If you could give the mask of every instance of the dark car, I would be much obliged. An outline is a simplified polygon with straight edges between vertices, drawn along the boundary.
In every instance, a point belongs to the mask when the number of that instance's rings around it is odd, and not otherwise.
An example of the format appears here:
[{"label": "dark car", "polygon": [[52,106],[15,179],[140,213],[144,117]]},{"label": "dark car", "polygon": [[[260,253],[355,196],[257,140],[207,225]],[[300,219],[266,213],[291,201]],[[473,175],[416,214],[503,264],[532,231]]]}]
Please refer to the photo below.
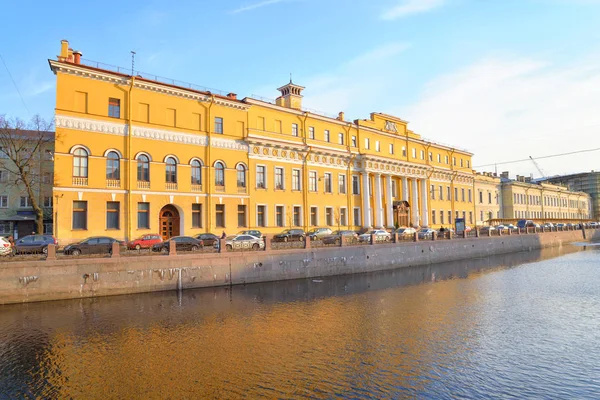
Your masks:
[{"label": "dark car", "polygon": [[115,241],[121,245],[124,243],[110,237],[106,237],[100,236],[98,237],[91,237],[76,243],[70,244],[64,247],[63,252],[66,255],[70,255],[77,256],[83,254],[112,254],[112,246]]},{"label": "dark car", "polygon": [[522,219],[520,220],[518,220],[517,225],[518,228],[522,229],[528,227],[534,227],[535,225],[533,221],[532,220],[528,220]]},{"label": "dark car", "polygon": [[272,240],[275,242],[302,241],[306,240],[305,239],[305,234],[304,230],[300,229],[287,229],[282,232],[278,234],[274,235]]},{"label": "dark car", "polygon": [[202,241],[204,246],[209,246],[218,247],[219,241],[220,238],[216,235],[211,233],[203,233],[195,236],[193,237],[195,238]]},{"label": "dark car", "polygon": [[359,236],[355,231],[351,230],[338,230],[329,235],[325,236],[321,239],[323,244],[333,244],[340,245],[342,238],[346,242],[357,242]]},{"label": "dark car", "polygon": [[161,243],[156,244],[152,247],[152,251],[157,252],[168,253],[170,248],[170,242],[172,241],[175,243],[176,251],[196,251],[204,247],[203,241],[193,237],[185,236],[176,236],[178,237],[173,237]]},{"label": "dark car", "polygon": [[13,252],[14,254],[35,253],[47,253],[47,247],[50,243],[56,245],[57,243],[56,239],[51,235],[29,235],[14,241]]},{"label": "dark car", "polygon": [[260,230],[244,230],[239,232],[238,231],[237,235],[249,235],[254,236],[260,238],[264,237],[263,236]]}]

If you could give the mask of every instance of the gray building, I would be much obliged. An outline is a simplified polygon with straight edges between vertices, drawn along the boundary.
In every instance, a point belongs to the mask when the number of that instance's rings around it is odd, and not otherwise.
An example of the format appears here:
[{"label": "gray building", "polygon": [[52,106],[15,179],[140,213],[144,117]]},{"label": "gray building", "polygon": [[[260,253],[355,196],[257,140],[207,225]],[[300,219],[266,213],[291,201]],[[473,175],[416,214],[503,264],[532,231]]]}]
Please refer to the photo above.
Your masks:
[{"label": "gray building", "polygon": [[561,176],[556,176],[547,178],[546,181],[553,184],[559,184],[568,187],[570,190],[584,192],[590,195],[592,204],[593,219],[598,220],[600,219],[600,172],[590,171],[592,172],[574,174]]}]

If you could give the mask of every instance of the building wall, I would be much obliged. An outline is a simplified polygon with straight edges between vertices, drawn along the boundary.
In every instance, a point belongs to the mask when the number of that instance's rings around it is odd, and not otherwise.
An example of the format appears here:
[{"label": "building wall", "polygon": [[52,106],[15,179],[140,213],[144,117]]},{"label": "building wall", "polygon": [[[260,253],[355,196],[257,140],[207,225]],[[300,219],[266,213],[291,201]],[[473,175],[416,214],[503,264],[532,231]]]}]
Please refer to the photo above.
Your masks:
[{"label": "building wall", "polygon": [[507,201],[503,196],[500,178],[492,176],[491,174],[477,174],[475,178],[475,191],[476,225],[478,226],[489,225],[491,219],[503,218],[503,204]]},{"label": "building wall", "polygon": [[599,220],[600,218],[600,172],[590,171],[592,172],[554,177],[548,179],[548,183],[562,185],[567,187],[572,191],[584,192],[590,195],[591,199],[591,203],[592,215],[594,219]]}]

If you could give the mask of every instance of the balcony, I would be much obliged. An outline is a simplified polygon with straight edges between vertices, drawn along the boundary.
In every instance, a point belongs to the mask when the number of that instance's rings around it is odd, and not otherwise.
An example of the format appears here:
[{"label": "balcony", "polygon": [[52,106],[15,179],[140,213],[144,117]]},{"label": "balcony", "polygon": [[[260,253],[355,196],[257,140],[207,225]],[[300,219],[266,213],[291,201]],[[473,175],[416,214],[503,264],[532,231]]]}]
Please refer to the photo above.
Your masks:
[{"label": "balcony", "polygon": [[215,192],[225,192],[225,186],[223,185],[219,185],[215,186]]},{"label": "balcony", "polygon": [[106,181],[106,187],[109,188],[120,188],[121,186],[121,182],[120,180],[108,179]]},{"label": "balcony", "polygon": [[202,185],[200,184],[192,184],[191,187],[192,192],[202,192]]},{"label": "balcony", "polygon": [[165,185],[165,189],[169,191],[174,191],[178,190],[178,186],[176,182],[166,182]]},{"label": "balcony", "polygon": [[137,184],[137,188],[140,189],[150,189],[150,181],[138,181]]},{"label": "balcony", "polygon": [[86,177],[73,177],[73,181],[72,182],[73,186],[88,186],[88,178]]}]

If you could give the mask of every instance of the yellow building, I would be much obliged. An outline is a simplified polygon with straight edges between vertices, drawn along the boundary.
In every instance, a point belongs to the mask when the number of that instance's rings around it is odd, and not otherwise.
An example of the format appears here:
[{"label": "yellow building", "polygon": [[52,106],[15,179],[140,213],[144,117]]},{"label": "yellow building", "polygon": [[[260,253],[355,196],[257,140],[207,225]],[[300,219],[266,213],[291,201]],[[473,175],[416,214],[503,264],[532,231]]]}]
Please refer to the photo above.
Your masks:
[{"label": "yellow building", "polygon": [[372,112],[369,119],[346,121],[342,112],[334,119],[302,108],[302,87],[291,82],[279,88],[281,95],[274,102],[251,98],[238,99],[234,93],[216,94],[188,84],[129,74],[124,70],[82,60],[80,52],[73,52],[63,40],[59,60],[49,60],[50,67],[57,77],[56,129],[61,138],[55,149],[55,235],[63,240],[73,240],[92,235],[105,235],[126,239],[156,231],[164,237],[182,234],[233,232],[251,227],[270,234],[292,226],[307,230],[317,226],[353,229],[401,225],[438,226],[451,224],[456,216],[467,216],[473,212],[471,153],[424,139],[408,129],[406,121],[390,115]]},{"label": "yellow building", "polygon": [[501,178],[495,174],[483,172],[484,173],[477,173],[474,180],[475,190],[475,204],[476,226],[482,226],[489,225],[493,219],[499,219],[504,218],[503,209],[503,202]]}]

